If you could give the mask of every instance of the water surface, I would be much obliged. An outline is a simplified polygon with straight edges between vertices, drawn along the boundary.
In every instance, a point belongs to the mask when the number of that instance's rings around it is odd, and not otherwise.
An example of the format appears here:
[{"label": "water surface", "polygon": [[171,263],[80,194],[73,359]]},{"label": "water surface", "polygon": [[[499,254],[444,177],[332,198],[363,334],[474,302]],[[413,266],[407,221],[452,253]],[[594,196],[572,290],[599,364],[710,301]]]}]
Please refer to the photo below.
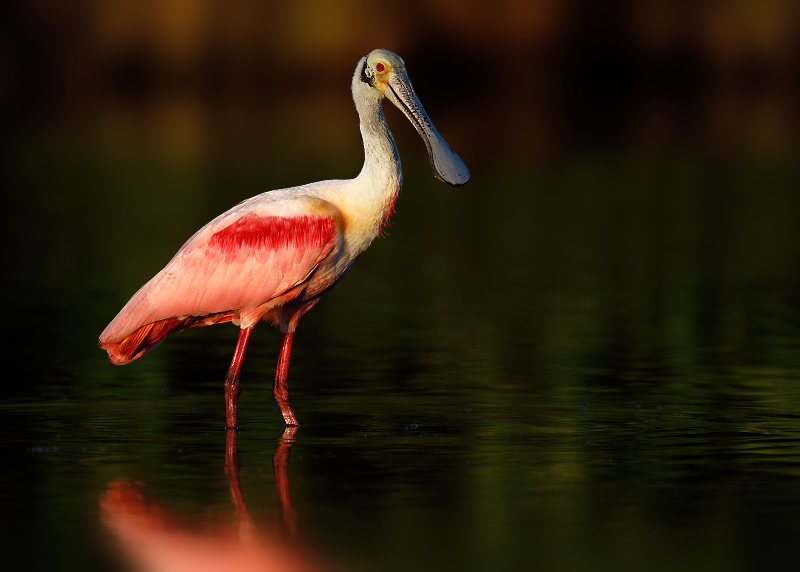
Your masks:
[{"label": "water surface", "polygon": [[[796,561],[794,544],[800,530],[800,216],[799,173],[790,161],[752,159],[735,165],[697,157],[644,164],[617,158],[586,159],[522,169],[507,165],[475,165],[471,185],[455,191],[435,181],[412,156],[394,224],[358,261],[349,275],[302,322],[296,336],[289,387],[301,426],[291,444],[286,484],[302,545],[328,565],[366,570],[503,569],[558,570],[742,570],[775,568]],[[234,326],[200,328],[173,336],[145,358],[125,367],[112,367],[96,347],[96,336],[135,290],[160,269],[187,237],[222,210],[261,190],[283,186],[257,161],[243,166],[180,164],[75,151],[21,150],[13,162],[8,289],[13,294],[5,345],[8,374],[2,388],[0,445],[5,554],[23,559],[29,570],[125,570],[121,538],[102,521],[101,499],[121,483],[130,483],[173,516],[201,528],[237,520],[226,470],[222,382],[237,337]],[[273,461],[284,429],[270,392],[279,336],[266,325],[256,328],[244,366],[238,442],[241,493],[254,527],[272,536],[286,524]]]}]

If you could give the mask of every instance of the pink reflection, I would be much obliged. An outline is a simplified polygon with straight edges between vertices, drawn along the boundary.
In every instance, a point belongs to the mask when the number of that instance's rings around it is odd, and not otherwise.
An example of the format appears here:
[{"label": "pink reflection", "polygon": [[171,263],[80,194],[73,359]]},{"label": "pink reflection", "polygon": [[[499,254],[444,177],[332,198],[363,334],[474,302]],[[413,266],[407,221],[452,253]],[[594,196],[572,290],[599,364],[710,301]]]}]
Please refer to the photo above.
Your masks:
[{"label": "pink reflection", "polygon": [[236,515],[235,522],[227,525],[183,517],[170,512],[161,504],[147,498],[143,484],[129,481],[115,481],[109,484],[109,490],[100,499],[102,521],[116,536],[126,556],[138,570],[149,572],[217,572],[223,570],[233,572],[268,571],[295,572],[314,572],[332,569],[299,545],[296,539],[296,522],[289,495],[288,460],[296,428],[287,428],[280,440],[273,461],[277,490],[281,508],[281,523],[284,533],[259,532],[252,522],[240,488],[236,430],[228,430],[226,436],[225,470]]}]

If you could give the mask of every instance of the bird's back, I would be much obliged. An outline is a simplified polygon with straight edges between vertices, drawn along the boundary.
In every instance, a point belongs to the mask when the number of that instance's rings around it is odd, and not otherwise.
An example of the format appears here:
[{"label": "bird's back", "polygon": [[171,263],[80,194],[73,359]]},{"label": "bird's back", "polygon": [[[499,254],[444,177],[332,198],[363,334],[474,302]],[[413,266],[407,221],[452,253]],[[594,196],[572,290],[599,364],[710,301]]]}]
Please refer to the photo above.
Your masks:
[{"label": "bird's back", "polygon": [[227,321],[254,323],[269,314],[273,307],[314,291],[327,289],[333,284],[318,284],[314,282],[335,281],[339,277],[325,272],[319,273],[321,263],[330,266],[343,250],[344,224],[340,211],[329,202],[318,197],[312,185],[266,193],[243,202],[210,222],[188,240],[168,264],[135,294],[101,334],[100,343],[114,363],[121,364],[134,360],[154,347],[172,331]]}]

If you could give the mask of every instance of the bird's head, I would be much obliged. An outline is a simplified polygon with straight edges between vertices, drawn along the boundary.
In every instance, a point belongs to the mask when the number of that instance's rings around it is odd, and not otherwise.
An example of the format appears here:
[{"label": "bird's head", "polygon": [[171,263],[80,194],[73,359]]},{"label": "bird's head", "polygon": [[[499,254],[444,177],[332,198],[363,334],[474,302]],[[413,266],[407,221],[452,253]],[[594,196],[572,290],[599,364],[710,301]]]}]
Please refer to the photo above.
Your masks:
[{"label": "bird's head", "polygon": [[428,117],[411,84],[403,59],[389,50],[375,49],[364,59],[361,69],[361,81],[367,84],[387,98],[406,115],[424,140],[429,154],[431,168],[435,176],[442,181],[454,186],[464,185],[470,177],[467,167],[448,145],[437,131]]},{"label": "bird's head", "polygon": [[384,96],[388,96],[391,81],[398,81],[394,78],[404,75],[407,75],[405,69],[405,62],[397,55],[390,51],[382,49],[376,49],[369,54],[362,69],[362,79],[372,87],[379,90]]}]

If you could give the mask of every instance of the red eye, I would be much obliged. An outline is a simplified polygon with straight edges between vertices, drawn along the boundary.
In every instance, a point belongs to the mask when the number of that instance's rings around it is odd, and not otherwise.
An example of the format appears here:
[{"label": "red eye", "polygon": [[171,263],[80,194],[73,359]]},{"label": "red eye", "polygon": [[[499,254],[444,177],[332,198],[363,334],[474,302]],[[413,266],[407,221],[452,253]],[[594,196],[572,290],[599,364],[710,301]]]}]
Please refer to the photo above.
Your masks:
[{"label": "red eye", "polygon": [[375,68],[377,72],[381,73],[384,72],[385,67],[382,63],[378,63]]}]

